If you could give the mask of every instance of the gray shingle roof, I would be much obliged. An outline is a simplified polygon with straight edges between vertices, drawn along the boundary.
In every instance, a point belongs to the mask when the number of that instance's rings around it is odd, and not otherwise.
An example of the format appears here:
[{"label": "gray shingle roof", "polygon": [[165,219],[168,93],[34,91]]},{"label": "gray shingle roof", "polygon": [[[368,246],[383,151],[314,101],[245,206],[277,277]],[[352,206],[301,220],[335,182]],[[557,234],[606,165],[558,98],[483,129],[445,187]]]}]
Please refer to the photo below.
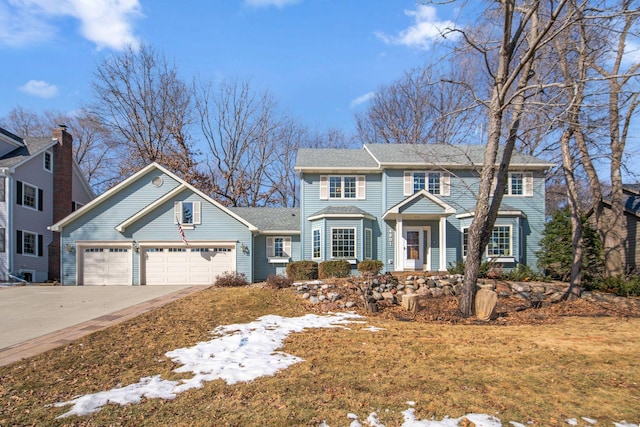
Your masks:
[{"label": "gray shingle roof", "polygon": [[8,153],[0,158],[0,167],[11,167],[20,163],[41,150],[51,145],[55,142],[52,138],[30,138],[25,140],[26,146],[18,148]]},{"label": "gray shingle roof", "polygon": [[355,206],[347,205],[349,206],[329,206],[309,216],[312,217],[330,215],[360,215],[372,217],[374,216],[365,211]]},{"label": "gray shingle roof", "polygon": [[260,232],[277,231],[291,231],[300,232],[300,223],[299,208],[282,208],[260,207],[231,207],[230,210],[250,223],[258,228]]},{"label": "gray shingle roof", "polygon": [[[440,165],[458,165],[462,166],[475,165],[482,165],[484,160],[485,146],[479,145],[422,144],[421,145],[407,144],[366,144],[365,146],[381,164],[401,164],[406,165],[410,164],[423,165],[427,164]],[[534,164],[538,165],[547,164],[552,167],[552,164],[541,160],[535,157],[514,152],[512,156],[511,165],[530,165]]]},{"label": "gray shingle roof", "polygon": [[298,150],[295,167],[296,169],[303,168],[344,168],[359,169],[366,168],[377,169],[379,164],[363,149],[313,149],[303,148]]}]

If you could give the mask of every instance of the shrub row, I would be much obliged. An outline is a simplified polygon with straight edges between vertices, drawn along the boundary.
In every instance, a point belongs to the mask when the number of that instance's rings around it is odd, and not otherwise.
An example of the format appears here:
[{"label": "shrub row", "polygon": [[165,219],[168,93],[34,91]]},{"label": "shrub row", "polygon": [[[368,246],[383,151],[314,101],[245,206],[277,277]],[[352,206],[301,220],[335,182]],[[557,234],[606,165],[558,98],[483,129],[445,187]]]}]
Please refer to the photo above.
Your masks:
[{"label": "shrub row", "polygon": [[[345,260],[331,260],[319,263],[312,261],[297,261],[288,263],[286,269],[287,277],[292,280],[310,280],[332,278],[342,278],[351,275],[351,264]],[[361,274],[370,274],[377,275],[382,269],[383,265],[382,261],[374,260],[366,260],[358,263],[357,268]]]}]

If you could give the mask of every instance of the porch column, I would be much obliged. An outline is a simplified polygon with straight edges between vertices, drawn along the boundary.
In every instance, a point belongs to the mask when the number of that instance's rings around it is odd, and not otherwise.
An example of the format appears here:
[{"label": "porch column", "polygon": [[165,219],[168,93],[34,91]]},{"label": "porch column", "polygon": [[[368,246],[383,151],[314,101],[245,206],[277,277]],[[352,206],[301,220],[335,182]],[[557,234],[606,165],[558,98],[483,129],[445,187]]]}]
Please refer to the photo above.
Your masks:
[{"label": "porch column", "polygon": [[447,243],[446,234],[446,217],[442,216],[439,223],[439,235],[440,257],[440,262],[439,271],[447,271],[446,256],[446,241]]},{"label": "porch column", "polygon": [[395,258],[395,271],[404,271],[403,245],[404,245],[403,239],[402,228],[402,215],[398,213],[396,221],[396,227]]}]

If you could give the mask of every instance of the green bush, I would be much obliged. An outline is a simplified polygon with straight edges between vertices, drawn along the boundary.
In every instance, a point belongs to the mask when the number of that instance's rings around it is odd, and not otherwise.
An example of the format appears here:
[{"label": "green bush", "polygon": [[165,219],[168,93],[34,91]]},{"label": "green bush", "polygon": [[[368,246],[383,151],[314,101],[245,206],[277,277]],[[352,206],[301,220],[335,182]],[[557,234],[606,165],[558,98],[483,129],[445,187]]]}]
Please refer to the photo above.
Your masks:
[{"label": "green bush", "polygon": [[266,285],[268,288],[275,289],[289,288],[293,284],[293,280],[281,275],[269,275],[266,281]]},{"label": "green bush", "polygon": [[516,268],[511,269],[504,274],[504,279],[511,281],[538,281],[544,278],[538,273],[532,270],[529,266],[522,264],[518,264]]},{"label": "green bush", "polygon": [[[494,270],[494,273],[498,272],[493,267],[497,267],[494,261],[485,261],[480,264],[478,278],[486,278],[490,271]],[[449,274],[464,274],[466,265],[465,261],[459,259],[454,263],[449,262],[448,270]]]},{"label": "green bush", "polygon": [[[571,219],[569,208],[565,208],[554,212],[550,221],[546,223],[540,243],[541,249],[536,254],[538,258],[538,267],[548,276],[565,281],[569,280],[573,261]],[[602,245],[597,233],[583,217],[583,232],[582,241],[584,249],[582,271],[582,278],[585,283],[591,282],[601,274],[603,268]]]},{"label": "green bush", "polygon": [[357,269],[361,274],[365,274],[378,275],[382,269],[383,265],[382,261],[376,260],[366,260],[358,263]]},{"label": "green bush", "polygon": [[325,261],[320,263],[318,271],[318,276],[320,279],[333,278],[343,278],[348,276],[351,272],[351,265],[348,261],[344,260],[332,260],[330,261]]},{"label": "green bush", "polygon": [[225,272],[216,277],[215,285],[221,287],[234,287],[245,286],[249,284],[249,283],[246,277],[243,273],[233,272]]},{"label": "green bush", "polygon": [[465,262],[461,259],[459,259],[454,263],[449,262],[449,266],[447,268],[449,274],[454,275],[464,274],[465,264]]},{"label": "green bush", "polygon": [[314,261],[295,261],[287,264],[286,271],[287,277],[292,280],[314,280],[318,278],[318,263]]},{"label": "green bush", "polygon": [[585,284],[585,288],[589,290],[596,290],[604,292],[613,293],[620,296],[640,296],[640,276],[635,275],[630,277],[619,276],[593,279],[594,280]]}]

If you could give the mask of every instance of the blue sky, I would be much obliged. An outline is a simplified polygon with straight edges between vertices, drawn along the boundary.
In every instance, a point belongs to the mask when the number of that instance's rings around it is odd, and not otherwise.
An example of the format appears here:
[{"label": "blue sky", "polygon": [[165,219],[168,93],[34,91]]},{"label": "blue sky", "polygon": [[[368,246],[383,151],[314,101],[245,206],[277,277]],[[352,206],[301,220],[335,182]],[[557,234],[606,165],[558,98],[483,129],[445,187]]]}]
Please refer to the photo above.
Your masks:
[{"label": "blue sky", "polygon": [[367,101],[379,87],[400,77],[404,71],[425,64],[433,53],[430,47],[439,27],[454,19],[455,9],[425,6],[414,0],[372,0],[365,2],[342,0],[228,0],[211,1],[88,0],[0,0],[0,51],[2,55],[2,78],[0,84],[0,117],[18,106],[37,111],[53,109],[69,113],[91,100],[91,76],[105,56],[119,51],[128,43],[147,43],[174,60],[186,81],[195,76],[204,79],[238,78],[251,81],[257,88],[270,90],[284,110],[312,129],[340,128],[348,133],[354,130],[354,112],[366,107]]}]

